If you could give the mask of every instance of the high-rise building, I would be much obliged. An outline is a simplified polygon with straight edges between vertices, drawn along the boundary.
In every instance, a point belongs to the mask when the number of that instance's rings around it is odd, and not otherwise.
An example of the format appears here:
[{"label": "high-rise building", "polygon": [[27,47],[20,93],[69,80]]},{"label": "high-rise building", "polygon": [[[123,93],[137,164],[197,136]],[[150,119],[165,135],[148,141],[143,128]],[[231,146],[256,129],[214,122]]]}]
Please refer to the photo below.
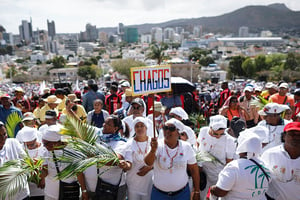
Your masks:
[{"label": "high-rise building", "polygon": [[173,28],[165,28],[164,31],[164,42],[170,42],[174,41],[174,36],[175,32]]},{"label": "high-rise building", "polygon": [[104,45],[108,44],[108,34],[104,32],[99,32],[99,39],[100,43],[103,43]]},{"label": "high-rise building", "polygon": [[193,36],[196,38],[200,38],[202,35],[202,26],[194,26],[193,31]]},{"label": "high-rise building", "polygon": [[87,24],[86,25],[86,33],[87,41],[94,41],[98,39],[98,31],[96,27],[97,26],[94,26],[89,23]]},{"label": "high-rise building", "polygon": [[129,43],[133,43],[138,42],[138,30],[137,28],[125,27],[124,32],[124,40]]},{"label": "high-rise building", "polygon": [[55,35],[56,35],[55,22],[53,21],[50,22],[48,19],[47,21],[48,35],[51,40],[53,40]]},{"label": "high-rise building", "polygon": [[77,52],[77,51],[79,44],[77,40],[69,39],[68,40],[64,40],[65,48],[66,49],[76,52]]},{"label": "high-rise building", "polygon": [[152,42],[152,38],[151,34],[145,34],[141,35],[141,43],[143,44],[144,43],[148,43],[148,44]]},{"label": "high-rise building", "polygon": [[180,27],[175,27],[175,32],[178,34],[182,34],[180,33],[184,32],[184,28]]},{"label": "high-rise building", "polygon": [[123,23],[119,23],[118,26],[117,33],[120,35],[124,34],[125,30],[124,28],[124,24]]},{"label": "high-rise building", "polygon": [[153,27],[151,30],[151,32],[152,40],[159,43],[162,42],[163,39],[162,28],[158,27]]},{"label": "high-rise building", "polygon": [[239,28],[239,37],[248,37],[249,35],[249,28],[245,26],[243,26]]},{"label": "high-rise building", "polygon": [[32,21],[28,22],[27,20],[22,20],[22,24],[19,27],[19,31],[21,39],[22,40],[27,44],[33,41],[33,36],[32,25]]}]

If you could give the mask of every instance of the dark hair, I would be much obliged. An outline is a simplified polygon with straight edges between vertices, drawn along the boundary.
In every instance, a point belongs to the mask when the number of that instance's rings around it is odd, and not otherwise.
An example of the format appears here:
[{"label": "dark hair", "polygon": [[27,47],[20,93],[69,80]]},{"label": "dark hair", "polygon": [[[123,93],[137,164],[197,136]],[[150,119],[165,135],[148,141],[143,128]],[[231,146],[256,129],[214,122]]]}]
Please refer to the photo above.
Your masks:
[{"label": "dark hair", "polygon": [[[129,138],[130,134],[129,127],[127,123],[125,122],[124,122],[126,129],[124,133],[123,131],[123,136],[127,138]],[[123,130],[123,125],[122,128]]]},{"label": "dark hair", "polygon": [[98,87],[97,84],[93,84],[89,86],[94,92],[97,92],[98,91]]},{"label": "dark hair", "polygon": [[119,128],[118,129],[117,131],[119,131],[122,127],[122,122],[120,118],[116,115],[110,115],[109,118],[111,118],[113,121],[114,126]]},{"label": "dark hair", "polygon": [[0,127],[4,126],[4,124],[1,120],[0,123]]},{"label": "dark hair", "polygon": [[118,90],[118,86],[114,85],[111,85],[110,90],[113,90],[111,91],[117,92]]},{"label": "dark hair", "polygon": [[230,103],[234,100],[237,100],[237,96],[233,95],[230,97],[229,103]]},{"label": "dark hair", "polygon": [[284,143],[285,143],[284,137],[286,134],[286,132],[282,132],[281,135],[281,142]]}]

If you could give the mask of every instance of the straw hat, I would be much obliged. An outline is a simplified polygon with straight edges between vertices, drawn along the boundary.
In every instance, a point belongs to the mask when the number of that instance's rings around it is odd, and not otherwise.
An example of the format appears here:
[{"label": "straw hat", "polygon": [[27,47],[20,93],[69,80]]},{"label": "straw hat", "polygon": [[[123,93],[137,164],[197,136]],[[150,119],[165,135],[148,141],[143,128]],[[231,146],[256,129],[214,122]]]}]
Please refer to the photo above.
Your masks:
[{"label": "straw hat", "polygon": [[62,100],[58,98],[54,95],[51,95],[46,98],[48,99],[43,100],[48,103],[58,104],[62,102]]}]

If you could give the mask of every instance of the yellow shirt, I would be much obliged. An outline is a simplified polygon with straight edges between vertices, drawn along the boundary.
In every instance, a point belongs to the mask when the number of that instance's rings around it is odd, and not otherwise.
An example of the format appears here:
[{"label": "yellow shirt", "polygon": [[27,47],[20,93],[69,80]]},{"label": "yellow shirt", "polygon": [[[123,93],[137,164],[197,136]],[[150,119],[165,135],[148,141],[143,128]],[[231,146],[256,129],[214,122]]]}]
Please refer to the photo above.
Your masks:
[{"label": "yellow shirt", "polygon": [[67,98],[65,95],[64,98],[63,98],[61,103],[59,104],[58,104],[57,108],[59,112],[62,112],[65,107],[65,103]]},{"label": "yellow shirt", "polygon": [[[45,121],[45,114],[47,110],[52,110],[48,105],[47,103],[46,105],[41,108],[40,113],[40,121],[43,122]],[[55,110],[58,117],[59,115],[59,113],[56,107],[54,110],[54,112]]]},{"label": "yellow shirt", "polygon": [[34,116],[38,119],[40,119],[40,115],[41,109],[42,108],[38,107],[33,111]]},{"label": "yellow shirt", "polygon": [[[87,114],[83,106],[78,104],[77,103],[77,108],[76,112],[74,112],[77,116],[78,117],[83,120],[86,119],[87,115]],[[68,115],[66,108],[62,111],[63,114]]]}]

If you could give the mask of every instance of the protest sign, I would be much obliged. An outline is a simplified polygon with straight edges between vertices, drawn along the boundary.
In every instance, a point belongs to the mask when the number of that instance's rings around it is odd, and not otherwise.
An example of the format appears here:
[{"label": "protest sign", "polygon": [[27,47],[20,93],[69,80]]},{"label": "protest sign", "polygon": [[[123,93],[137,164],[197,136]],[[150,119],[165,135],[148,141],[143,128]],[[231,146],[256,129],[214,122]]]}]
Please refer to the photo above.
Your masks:
[{"label": "protest sign", "polygon": [[165,92],[171,91],[171,68],[168,64],[164,66],[151,66],[131,68],[131,82],[133,93],[134,96],[138,95],[154,93]]}]

